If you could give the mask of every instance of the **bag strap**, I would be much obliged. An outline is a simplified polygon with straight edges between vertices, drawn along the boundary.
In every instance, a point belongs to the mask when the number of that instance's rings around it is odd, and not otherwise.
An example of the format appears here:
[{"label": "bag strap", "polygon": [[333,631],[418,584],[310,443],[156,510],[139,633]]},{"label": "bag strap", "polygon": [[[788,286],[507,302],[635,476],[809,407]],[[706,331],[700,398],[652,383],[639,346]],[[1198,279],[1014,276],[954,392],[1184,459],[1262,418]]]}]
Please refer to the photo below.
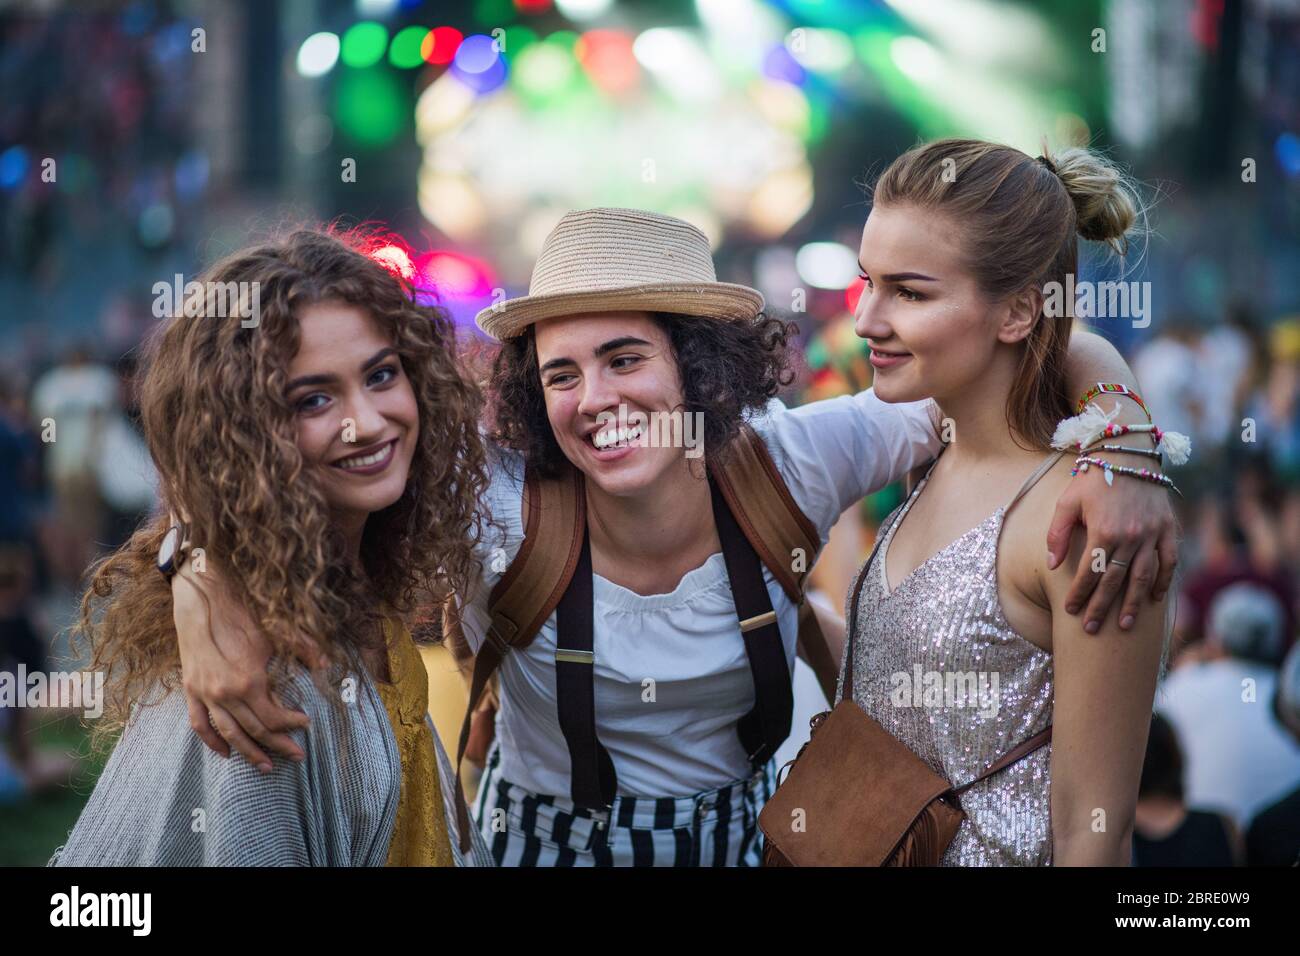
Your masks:
[{"label": "bag strap", "polygon": [[[559,480],[542,482],[527,474],[524,479],[530,505],[521,549],[489,596],[490,623],[474,660],[467,704],[456,753],[456,789],[461,792],[462,765],[474,713],[487,686],[510,647],[526,647],[560,601],[581,557],[585,524],[585,492],[580,474],[569,468]],[[456,805],[461,852],[468,852],[472,841],[468,810],[463,800]]]},{"label": "bag strap", "polygon": [[751,426],[744,424],[721,465],[713,471],[713,477],[740,529],[761,560],[788,596],[799,608],[799,641],[828,701],[833,701],[840,661],[832,654],[812,607],[805,599],[806,581],[822,544],[815,526],[799,508],[764,442]]},{"label": "bag strap", "polygon": [[[822,544],[817,529],[799,508],[761,438],[750,425],[744,424],[720,466],[710,471],[739,527],[762,561],[793,603],[802,604],[807,577]],[[800,570],[795,570],[794,557],[801,552],[805,559]]]},{"label": "bag strap", "polygon": [[541,480],[532,471],[526,471],[525,484],[529,507],[524,537],[518,553],[489,595],[488,608],[494,630],[511,646],[527,647],[558,605],[579,561],[586,524],[585,482],[582,473],[567,465],[556,479]]},{"label": "bag strap", "polygon": [[970,788],[1022,759],[1040,748],[1049,742],[1052,736],[1052,726],[1050,725],[1043,730],[1013,748],[996,761],[987,769],[973,780],[959,787],[953,788],[953,793],[959,795]]},{"label": "bag strap", "polygon": [[907,504],[911,499],[910,495],[881,525],[876,535],[872,550],[857,575],[849,597],[849,617],[847,629],[843,687],[840,701],[852,700],[853,689],[854,657],[854,645],[856,633],[860,592],[867,576],[873,567],[878,552],[889,531],[906,509]]},{"label": "bag strap", "polygon": [[[760,436],[748,425],[743,425],[722,466],[709,471],[745,538],[794,604],[800,605],[800,637],[809,661],[830,661],[832,695],[839,664],[831,655],[815,617],[804,600],[805,581],[821,546],[816,526],[799,509]],[[559,604],[578,563],[585,529],[585,488],[582,473],[568,466],[558,478],[541,480],[529,471],[524,477],[531,503],[522,547],[489,596],[488,606],[493,628],[512,646],[527,646]],[[795,556],[802,555],[801,570],[796,570]]]},{"label": "bag strap", "polygon": [[[867,575],[872,569],[878,552],[889,531],[907,509],[916,491],[915,487],[907,498],[879,528],[871,553],[858,574],[850,594],[848,632],[846,636],[846,651],[842,700],[852,700],[854,649],[860,592]],[[975,779],[952,790],[955,795],[959,795],[978,783],[990,777],[1034,752],[1050,741],[1052,734],[1052,725],[1013,748],[997,760]],[[1060,455],[1048,458],[1022,486],[1013,500],[1012,504],[1058,459]],[[934,466],[933,461],[925,475],[926,479]]]}]

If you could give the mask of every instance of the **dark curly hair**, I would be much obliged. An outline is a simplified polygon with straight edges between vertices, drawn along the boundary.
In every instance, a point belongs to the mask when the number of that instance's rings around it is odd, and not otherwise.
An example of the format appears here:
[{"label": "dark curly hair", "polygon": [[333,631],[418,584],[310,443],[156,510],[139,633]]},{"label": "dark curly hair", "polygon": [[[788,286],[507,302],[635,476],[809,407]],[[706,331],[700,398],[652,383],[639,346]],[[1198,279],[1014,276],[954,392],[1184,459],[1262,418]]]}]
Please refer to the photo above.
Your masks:
[{"label": "dark curly hair", "polygon": [[[762,313],[751,320],[728,320],[659,312],[651,316],[667,336],[678,365],[684,398],[684,413],[703,413],[705,447],[712,463],[724,458],[747,412],[757,411],[794,379],[787,343],[796,327]],[[490,397],[491,436],[497,443],[522,453],[525,464],[543,478],[556,477],[568,463],[553,433],[547,414],[533,327],[525,332],[502,343],[493,360]]]}]

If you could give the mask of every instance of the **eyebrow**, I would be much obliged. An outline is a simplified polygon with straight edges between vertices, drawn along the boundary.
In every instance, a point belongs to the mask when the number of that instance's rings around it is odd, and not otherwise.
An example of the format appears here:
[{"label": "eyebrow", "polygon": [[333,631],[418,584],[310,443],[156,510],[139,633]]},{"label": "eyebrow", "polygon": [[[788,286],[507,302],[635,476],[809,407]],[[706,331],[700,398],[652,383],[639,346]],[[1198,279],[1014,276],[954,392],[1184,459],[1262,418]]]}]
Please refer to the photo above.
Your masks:
[{"label": "eyebrow", "polygon": [[[879,278],[883,281],[891,283],[895,283],[903,281],[938,281],[935,277],[913,272],[904,272],[902,273],[896,273],[882,274]],[[869,274],[868,270],[859,261],[858,265],[863,274]]]},{"label": "eyebrow", "polygon": [[[652,346],[651,342],[632,336],[624,336],[607,341],[593,350],[593,355],[598,358],[603,356],[612,351],[631,345]],[[558,357],[547,362],[539,368],[539,374],[560,366],[578,364],[570,357]]]},{"label": "eyebrow", "polygon": [[[299,377],[289,382],[286,387],[286,392],[290,392],[299,387],[310,385],[324,385],[337,382],[337,377],[331,374],[319,374]],[[360,372],[364,373],[369,369],[391,355],[396,354],[396,349],[392,347],[385,347],[360,365]]]}]

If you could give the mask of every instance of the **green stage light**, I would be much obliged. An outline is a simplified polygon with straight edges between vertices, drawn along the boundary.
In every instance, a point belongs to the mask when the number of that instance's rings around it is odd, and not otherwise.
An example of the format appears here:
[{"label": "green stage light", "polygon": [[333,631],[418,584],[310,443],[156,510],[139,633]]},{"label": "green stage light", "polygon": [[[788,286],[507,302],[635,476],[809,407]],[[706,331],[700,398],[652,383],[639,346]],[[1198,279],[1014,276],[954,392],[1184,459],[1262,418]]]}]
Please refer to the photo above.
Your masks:
[{"label": "green stage light", "polygon": [[545,37],[545,42],[559,45],[571,51],[572,51],[579,37],[576,32],[568,30],[557,30]]},{"label": "green stage light", "polygon": [[395,67],[402,69],[410,69],[424,64],[422,49],[425,37],[430,33],[428,28],[420,26],[410,26],[401,30],[394,36],[388,52],[389,62]]},{"label": "green stage light", "polygon": [[488,34],[494,27],[503,27],[508,23],[515,20],[517,15],[514,3],[510,0],[477,0],[473,5],[473,12],[476,23],[482,26]]},{"label": "green stage light", "polygon": [[372,148],[387,145],[401,133],[405,125],[409,110],[398,81],[389,71],[369,71],[345,73],[340,76],[335,93],[335,119],[343,132],[361,145]]},{"label": "green stage light", "polygon": [[347,30],[342,39],[340,54],[341,61],[348,67],[361,68],[372,66],[382,58],[388,42],[388,30],[380,23],[365,21],[356,24]]},{"label": "green stage light", "polygon": [[536,32],[527,26],[516,25],[505,28],[503,51],[508,58],[516,57],[524,50],[537,42],[538,38]]},{"label": "green stage light", "polygon": [[551,44],[535,44],[513,55],[512,83],[522,94],[532,100],[543,100],[561,93],[570,87],[574,80],[577,66],[571,54],[560,46]]}]

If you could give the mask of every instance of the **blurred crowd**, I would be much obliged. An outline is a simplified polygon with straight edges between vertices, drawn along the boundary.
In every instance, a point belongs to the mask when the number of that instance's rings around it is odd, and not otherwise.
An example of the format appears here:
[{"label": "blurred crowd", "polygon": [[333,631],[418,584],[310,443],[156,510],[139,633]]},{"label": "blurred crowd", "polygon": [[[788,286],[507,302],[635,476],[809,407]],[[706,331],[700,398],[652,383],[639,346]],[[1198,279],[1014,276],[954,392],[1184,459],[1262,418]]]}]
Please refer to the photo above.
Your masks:
[{"label": "blurred crowd", "polygon": [[1295,649],[1300,549],[1300,316],[1282,317],[1264,324],[1239,306],[1210,328],[1189,319],[1174,319],[1132,355],[1132,365],[1159,423],[1192,437],[1193,459],[1177,476],[1182,489],[1179,599],[1168,673],[1159,690],[1138,809],[1134,856],[1140,865],[1295,864],[1300,853],[1300,653]]}]

